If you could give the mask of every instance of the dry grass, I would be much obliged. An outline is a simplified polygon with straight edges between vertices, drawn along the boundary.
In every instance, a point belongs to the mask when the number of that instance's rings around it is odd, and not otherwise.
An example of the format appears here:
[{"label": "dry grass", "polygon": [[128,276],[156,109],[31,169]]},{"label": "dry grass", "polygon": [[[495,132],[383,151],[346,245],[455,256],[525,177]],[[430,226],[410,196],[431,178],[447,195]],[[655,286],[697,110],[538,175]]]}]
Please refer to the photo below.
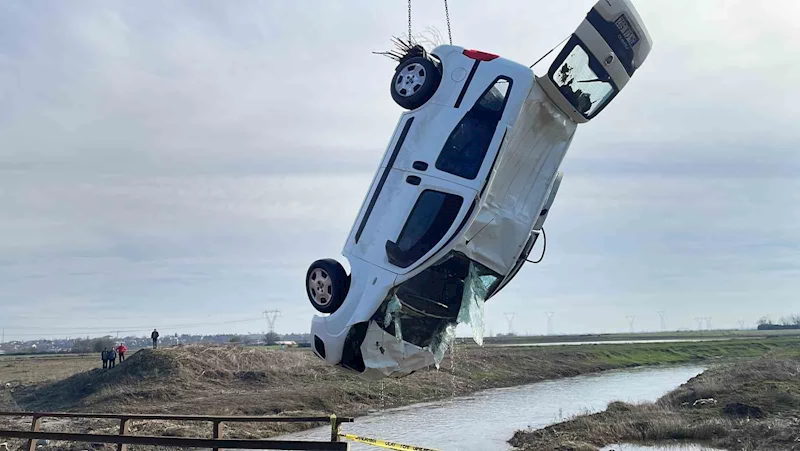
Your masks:
[{"label": "dry grass", "polygon": [[72,356],[5,356],[0,359],[0,410],[22,410],[17,404],[14,396],[14,392],[28,386],[60,380],[81,372],[88,371],[97,366],[100,361],[92,356],[74,355]]},{"label": "dry grass", "polygon": [[[654,403],[632,405],[620,402],[611,403],[606,411],[596,414],[579,416],[568,421],[539,430],[518,432],[510,442],[515,446],[526,451],[558,449],[596,449],[607,444],[625,442],[656,442],[677,440],[708,443],[730,450],[800,450],[800,354],[788,355],[773,355],[759,359],[732,363],[716,366],[669,393]],[[713,398],[717,403],[694,407],[695,400]]]},{"label": "dry grass", "polygon": [[[0,392],[0,404],[7,397],[7,408],[21,410],[132,413],[157,413],[227,415],[361,415],[371,410],[394,407],[471,393],[479,389],[510,386],[605,370],[646,364],[692,362],[758,353],[787,343],[759,340],[753,342],[685,343],[573,346],[542,348],[492,348],[458,347],[455,374],[447,358],[439,369],[425,370],[403,379],[374,383],[363,382],[319,360],[307,350],[273,350],[260,348],[191,346],[139,351],[111,371],[98,368],[99,359],[80,360],[80,366],[69,359],[57,373],[70,375],[57,380],[49,376],[30,377],[10,392]],[[210,425],[184,422],[135,422],[131,429],[135,434],[208,436]],[[225,436],[240,438],[268,437],[296,430],[309,425],[281,424],[241,424],[228,428]],[[115,432],[116,424],[93,420],[51,423],[51,430]],[[0,381],[12,374],[29,374],[44,370],[37,361],[27,368],[6,368],[0,372]],[[33,360],[15,360],[15,365],[24,366]]]},{"label": "dry grass", "polygon": [[100,356],[88,355],[67,355],[51,356],[0,356],[0,384],[10,383],[14,386],[19,385],[26,385],[63,379],[76,373],[90,370],[101,365]]}]

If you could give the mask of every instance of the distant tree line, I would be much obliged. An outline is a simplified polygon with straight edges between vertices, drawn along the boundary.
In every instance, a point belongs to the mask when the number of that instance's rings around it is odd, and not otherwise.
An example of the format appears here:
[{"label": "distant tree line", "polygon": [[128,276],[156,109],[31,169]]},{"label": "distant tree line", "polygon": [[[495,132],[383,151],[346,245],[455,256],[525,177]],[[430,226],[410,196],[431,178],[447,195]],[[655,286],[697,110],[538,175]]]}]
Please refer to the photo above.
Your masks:
[{"label": "distant tree line", "polygon": [[[106,348],[110,349],[116,345],[111,336],[97,338],[73,339],[70,353],[99,353]],[[281,340],[281,336],[273,331],[265,334],[264,339],[265,343],[272,346]],[[234,344],[243,343],[250,340],[246,340],[239,334],[228,337],[228,342]]]},{"label": "distant tree line", "polygon": [[793,314],[785,317],[781,317],[779,321],[775,323],[768,317],[762,317],[757,322],[758,326],[758,330],[772,330],[795,329],[800,329],[800,314]]},{"label": "distant tree line", "polygon": [[103,338],[88,339],[90,338],[82,339],[77,339],[73,340],[71,351],[73,353],[93,353],[91,352],[99,353],[103,351],[103,349],[111,349],[115,344],[113,340],[109,337],[101,337]]},{"label": "distant tree line", "polygon": [[[274,332],[269,332],[264,335],[263,342],[268,345],[273,345],[281,340],[281,336]],[[247,344],[256,342],[251,339],[245,340],[242,336],[238,335],[234,335],[229,338],[228,343],[236,344],[243,343]]]},{"label": "distant tree line", "polygon": [[265,341],[267,345],[273,345],[277,343],[277,342],[281,340],[281,336],[274,332],[269,332],[265,334]]}]

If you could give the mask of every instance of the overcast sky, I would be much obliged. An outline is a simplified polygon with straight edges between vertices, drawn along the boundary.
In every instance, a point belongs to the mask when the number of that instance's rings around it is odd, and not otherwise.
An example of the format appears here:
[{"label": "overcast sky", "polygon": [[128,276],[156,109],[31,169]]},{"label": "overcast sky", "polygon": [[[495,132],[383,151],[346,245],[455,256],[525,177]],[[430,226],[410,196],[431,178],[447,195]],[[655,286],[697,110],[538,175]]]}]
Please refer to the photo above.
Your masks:
[{"label": "overcast sky", "polygon": [[[340,251],[401,111],[388,94],[394,62],[370,52],[389,49],[391,36],[406,33],[405,0],[334,2],[310,1],[7,1],[0,2],[0,324],[7,339],[104,334],[109,331],[160,329],[162,333],[261,332],[266,326],[259,313],[266,309],[281,309],[277,332],[307,332],[313,312],[303,291],[307,264],[320,257],[341,258]],[[658,330],[661,310],[669,328],[696,328],[695,317],[712,317],[713,327],[730,327],[800,311],[800,206],[798,143],[800,139],[800,35],[798,2],[637,0],[637,6],[654,40],[653,52],[621,94],[591,123],[580,125],[562,168],[566,176],[547,223],[548,249],[543,264],[525,266],[515,280],[487,305],[487,328],[496,333],[508,330],[503,312],[515,312],[515,332],[546,333],[546,311],[552,311],[556,333],[628,331],[626,316],[635,316],[636,330]],[[579,25],[593,0],[450,1],[454,43],[530,64]],[[414,32],[432,27],[446,34],[443,6],[437,1],[414,2]]]}]

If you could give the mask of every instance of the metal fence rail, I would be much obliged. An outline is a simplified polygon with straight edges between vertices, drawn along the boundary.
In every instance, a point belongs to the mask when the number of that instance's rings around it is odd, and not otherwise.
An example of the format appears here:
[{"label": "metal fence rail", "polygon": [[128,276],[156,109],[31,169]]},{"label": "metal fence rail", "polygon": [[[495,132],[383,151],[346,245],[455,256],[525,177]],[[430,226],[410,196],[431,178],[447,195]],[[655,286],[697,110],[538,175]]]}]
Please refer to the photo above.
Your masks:
[{"label": "metal fence rail", "polygon": [[[332,451],[349,450],[349,444],[339,441],[341,423],[352,422],[352,418],[331,416],[327,417],[232,416],[184,415],[132,414],[105,414],[50,412],[0,412],[0,417],[32,417],[30,431],[20,431],[0,430],[0,437],[28,439],[27,451],[35,451],[38,439],[117,444],[117,451],[127,451],[127,445],[151,445],[173,447],[192,447],[211,448],[216,451],[225,448],[280,450],[307,450]],[[316,423],[325,422],[331,424],[331,442],[258,440],[248,439],[223,439],[223,424],[232,422],[279,423]],[[146,420],[200,421],[212,423],[212,439],[129,435],[129,423],[133,420]],[[75,418],[114,419],[120,422],[119,435],[51,432],[40,431],[42,418]]]}]

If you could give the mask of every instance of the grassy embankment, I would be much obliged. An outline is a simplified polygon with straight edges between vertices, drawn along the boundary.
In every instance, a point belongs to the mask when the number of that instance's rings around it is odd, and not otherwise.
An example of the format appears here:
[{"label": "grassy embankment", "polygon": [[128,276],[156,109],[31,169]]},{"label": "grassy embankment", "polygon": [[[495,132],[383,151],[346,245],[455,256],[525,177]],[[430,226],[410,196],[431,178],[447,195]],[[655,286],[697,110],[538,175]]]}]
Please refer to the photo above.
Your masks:
[{"label": "grassy embankment", "polygon": [[[141,350],[113,370],[87,369],[92,359],[64,359],[64,368],[53,370],[54,358],[0,359],[0,383],[12,382],[12,389],[0,391],[0,410],[72,411],[142,413],[146,412],[261,415],[282,414],[317,414],[360,415],[374,409],[387,408],[471,393],[480,389],[510,386],[612,369],[657,364],[716,362],[725,359],[756,357],[772,350],[788,347],[800,348],[800,338],[772,338],[768,339],[685,343],[663,343],[506,348],[457,347],[455,363],[446,358],[439,370],[425,370],[403,379],[374,383],[366,383],[325,364],[306,350],[283,351],[242,348],[191,346],[158,350]],[[165,422],[134,422],[131,429],[137,434],[208,435],[207,425]],[[232,424],[225,434],[231,437],[264,437],[292,431],[298,425],[282,424]],[[53,430],[92,431],[115,433],[116,423],[107,421],[88,420],[50,425]],[[70,377],[54,380],[45,371],[75,371]],[[26,428],[25,423],[18,422],[11,426]]]},{"label": "grassy embankment", "polygon": [[503,336],[486,338],[485,342],[489,345],[511,345],[557,343],[590,342],[625,341],[672,340],[715,340],[750,339],[800,336],[800,329],[794,330],[760,330],[748,329],[746,330],[708,330],[649,332],[629,333],[588,334],[570,335],[515,336],[509,337]]},{"label": "grassy embankment", "polygon": [[663,443],[677,440],[699,442],[733,451],[744,450],[800,450],[800,347],[790,346],[774,350],[757,359],[735,361],[715,366],[654,402],[634,405],[621,402],[611,403],[606,411],[595,414],[578,416],[565,422],[534,431],[521,431],[515,434],[510,443],[523,451],[595,451],[604,445],[630,442]]}]

